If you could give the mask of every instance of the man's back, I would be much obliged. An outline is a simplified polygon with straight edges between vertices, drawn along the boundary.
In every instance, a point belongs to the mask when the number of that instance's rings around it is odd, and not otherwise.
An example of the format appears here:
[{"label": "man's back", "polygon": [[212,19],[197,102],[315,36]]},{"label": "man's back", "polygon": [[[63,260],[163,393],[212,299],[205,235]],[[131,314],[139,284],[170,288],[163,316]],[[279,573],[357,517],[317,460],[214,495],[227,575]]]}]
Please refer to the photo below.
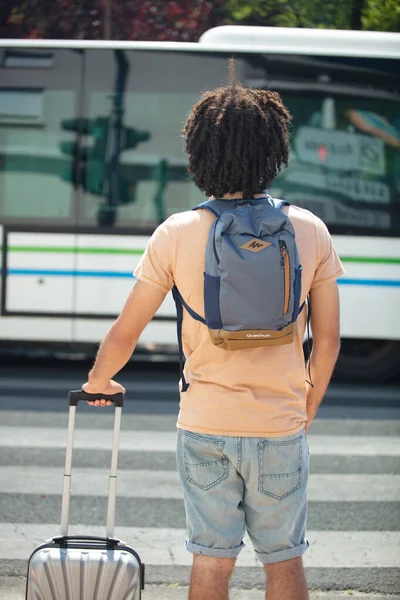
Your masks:
[{"label": "man's back", "polygon": [[[177,439],[177,466],[183,488],[188,532],[186,547],[194,556],[189,593],[190,600],[228,600],[228,585],[237,557],[244,545],[243,536],[246,529],[257,557],[264,564],[268,587],[266,597],[270,600],[308,600],[308,594],[302,559],[309,545],[306,535],[307,493],[309,454],[306,436],[329,382],[339,350],[339,300],[336,280],[343,270],[326,228],[320,220],[303,210],[292,207],[288,211],[296,234],[299,256],[303,269],[301,303],[310,290],[314,343],[309,363],[314,384],[306,384],[302,342],[307,315],[302,310],[294,342],[286,345],[229,351],[213,346],[207,327],[183,312],[183,345],[187,360],[185,376],[190,385],[188,391],[182,392]],[[282,167],[289,163],[289,114],[278,93],[264,89],[246,89],[236,82],[232,60],[229,86],[205,93],[192,109],[183,128],[189,161],[188,170],[198,188],[207,196],[227,200],[248,200],[262,197]],[[167,293],[176,285],[187,306],[204,316],[203,276],[207,238],[213,216],[204,210],[174,215],[156,230],[135,273],[139,280],[130,294],[121,313],[102,342],[95,364],[84,387],[87,392],[110,394],[124,390],[112,377],[129,359],[143,330],[160,306]],[[235,282],[241,274],[237,265],[233,274],[223,273]],[[106,398],[91,403],[106,405]]]},{"label": "man's back", "polygon": [[[305,371],[302,344],[306,322],[306,309],[298,317],[298,326],[294,343],[289,345],[232,351],[223,350],[213,345],[206,326],[196,321],[184,311],[183,340],[186,361],[185,376],[190,385],[187,392],[181,394],[181,409],[177,427],[200,433],[217,433],[221,435],[276,436],[294,433],[301,430],[306,419]],[[172,216],[157,230],[135,274],[140,279],[166,292],[175,283],[186,302],[200,315],[204,315],[204,302],[203,279],[205,252],[208,234],[214,216],[207,211],[190,211]],[[301,304],[310,290],[335,280],[343,271],[326,228],[320,220],[309,212],[296,207],[283,208],[290,218],[295,230],[300,259],[303,268]]]}]

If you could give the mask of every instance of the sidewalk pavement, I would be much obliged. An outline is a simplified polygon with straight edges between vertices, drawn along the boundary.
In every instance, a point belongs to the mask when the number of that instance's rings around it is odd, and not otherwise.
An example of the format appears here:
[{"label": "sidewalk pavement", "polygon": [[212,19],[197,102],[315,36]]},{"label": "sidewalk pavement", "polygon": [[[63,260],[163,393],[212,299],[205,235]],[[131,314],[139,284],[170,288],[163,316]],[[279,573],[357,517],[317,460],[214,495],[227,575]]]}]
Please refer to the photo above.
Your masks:
[{"label": "sidewalk pavement", "polygon": [[[188,594],[188,587],[169,585],[147,585],[142,595],[143,600],[187,600]],[[350,590],[346,592],[310,592],[310,600],[400,600],[400,596],[396,595],[362,594]],[[21,577],[3,576],[0,579],[0,600],[24,600],[25,596],[25,578]],[[238,590],[232,589],[230,593],[231,600],[264,600],[265,596],[263,591],[259,590]]]}]

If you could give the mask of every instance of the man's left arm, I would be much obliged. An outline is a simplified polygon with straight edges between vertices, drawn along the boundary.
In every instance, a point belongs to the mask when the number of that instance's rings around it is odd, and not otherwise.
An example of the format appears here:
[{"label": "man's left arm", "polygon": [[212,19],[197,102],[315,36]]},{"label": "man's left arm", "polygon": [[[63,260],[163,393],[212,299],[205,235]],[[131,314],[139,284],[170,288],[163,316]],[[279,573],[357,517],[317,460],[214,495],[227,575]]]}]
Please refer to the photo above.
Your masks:
[{"label": "man's left arm", "polygon": [[[151,285],[139,280],[132,290],[120,315],[109,330],[101,344],[93,367],[89,374],[88,382],[83,385],[82,389],[89,393],[96,393],[113,394],[126,391],[121,385],[111,379],[123,368],[130,358],[144,329],[153,317],[165,298],[167,292],[162,291]],[[88,404],[99,406],[108,405],[112,403],[104,400],[97,400]]]}]

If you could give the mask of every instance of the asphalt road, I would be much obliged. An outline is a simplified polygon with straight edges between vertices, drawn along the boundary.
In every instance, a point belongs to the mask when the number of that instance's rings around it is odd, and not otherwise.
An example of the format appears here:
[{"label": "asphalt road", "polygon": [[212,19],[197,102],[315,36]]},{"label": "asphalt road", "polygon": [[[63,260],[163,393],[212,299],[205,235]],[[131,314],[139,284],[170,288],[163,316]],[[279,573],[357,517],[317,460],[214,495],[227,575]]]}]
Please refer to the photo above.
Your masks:
[{"label": "asphalt road", "polygon": [[[308,581],[312,590],[334,590],[389,594],[400,594],[400,425],[399,386],[348,386],[337,384],[331,386],[310,433],[311,468],[308,528],[311,549],[304,555]],[[42,539],[58,533],[67,413],[66,392],[78,388],[85,379],[88,365],[67,361],[13,360],[2,362],[0,369],[0,592],[7,582],[25,574],[28,555]],[[123,418],[119,470],[119,498],[117,508],[117,533],[145,556],[148,584],[188,584],[191,557],[183,548],[185,533],[184,507],[175,468],[174,449],[175,426],[178,404],[176,365],[132,364],[119,378],[129,391]],[[71,503],[71,527],[93,533],[101,533],[106,511],[106,493],[102,478],[109,464],[108,435],[112,422],[112,409],[98,409],[82,406],[79,410],[74,458],[76,492]],[[249,546],[241,555],[233,579],[233,585],[239,589],[261,588],[265,581]]]}]

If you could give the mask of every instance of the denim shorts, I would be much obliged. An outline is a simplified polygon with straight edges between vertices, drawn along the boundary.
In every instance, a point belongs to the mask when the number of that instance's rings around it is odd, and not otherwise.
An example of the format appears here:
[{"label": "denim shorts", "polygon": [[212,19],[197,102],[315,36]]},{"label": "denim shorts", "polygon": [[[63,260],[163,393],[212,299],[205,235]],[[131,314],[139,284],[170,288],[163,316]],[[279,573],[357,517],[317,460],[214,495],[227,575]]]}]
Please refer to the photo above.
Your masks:
[{"label": "denim shorts", "polygon": [[307,441],[304,431],[284,437],[262,438],[207,435],[178,429],[177,444],[177,459],[178,469],[183,487],[188,531],[187,550],[193,553],[220,558],[235,558],[244,546],[243,537],[246,529],[251,540],[258,559],[265,565],[280,562],[302,556],[309,546],[305,533],[307,510],[307,484],[309,468],[309,453]]}]

